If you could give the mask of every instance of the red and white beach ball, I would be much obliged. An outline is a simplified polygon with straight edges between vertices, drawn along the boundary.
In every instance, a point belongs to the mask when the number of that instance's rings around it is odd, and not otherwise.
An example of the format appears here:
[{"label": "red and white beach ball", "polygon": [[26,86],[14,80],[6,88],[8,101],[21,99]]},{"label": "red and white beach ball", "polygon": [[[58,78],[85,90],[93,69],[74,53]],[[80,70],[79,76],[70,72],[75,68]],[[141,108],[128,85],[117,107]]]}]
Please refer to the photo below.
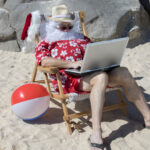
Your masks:
[{"label": "red and white beach ball", "polygon": [[41,86],[43,85],[32,83],[28,83],[30,84],[25,84],[17,88],[13,93],[11,97],[11,106],[14,113],[19,117],[24,120],[32,120],[36,119],[40,117],[48,110],[50,97],[48,92],[45,87]]}]

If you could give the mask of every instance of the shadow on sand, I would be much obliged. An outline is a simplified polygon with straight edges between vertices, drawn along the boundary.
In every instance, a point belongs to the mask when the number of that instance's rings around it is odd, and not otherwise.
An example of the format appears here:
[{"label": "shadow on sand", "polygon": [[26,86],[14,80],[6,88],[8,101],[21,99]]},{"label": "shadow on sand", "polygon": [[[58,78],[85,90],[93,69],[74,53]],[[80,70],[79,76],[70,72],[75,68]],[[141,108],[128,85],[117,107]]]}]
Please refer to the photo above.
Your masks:
[{"label": "shadow on sand", "polygon": [[[127,123],[123,125],[118,129],[113,131],[105,138],[104,139],[105,144],[107,145],[107,149],[110,150],[111,150],[110,143],[111,145],[111,142],[118,138],[122,137],[123,138],[125,137],[132,132],[136,131],[137,130],[139,131],[143,129],[143,123],[144,123],[142,115],[141,115],[137,109],[132,103],[128,102],[127,113],[128,111],[128,117],[124,117],[121,112],[121,110],[110,111],[103,114],[103,121],[107,122],[111,122],[117,120],[115,119],[125,120]],[[51,99],[51,103],[52,102],[56,105],[60,107],[58,108],[49,108],[47,112],[40,118],[36,120],[30,121],[25,121],[26,123],[35,124],[49,124],[62,123],[63,121],[63,112],[61,108],[61,103],[58,102],[58,101]],[[84,100],[86,101],[80,101],[75,103],[75,108],[73,109],[68,108],[69,114],[74,113],[77,111],[81,111],[79,112],[85,111],[90,109],[90,101],[88,100]],[[85,129],[83,129],[87,126],[90,126],[92,129],[92,124],[90,120],[90,117],[86,117],[78,119],[78,123],[82,129],[78,131],[81,132],[85,132]],[[106,105],[110,105],[118,102],[116,95],[114,92],[109,92],[111,93],[106,94]],[[140,87],[145,97],[149,102],[150,100],[150,95],[146,93],[144,93],[145,89],[142,87]],[[143,77],[136,77],[135,80],[139,80],[143,79]],[[122,92],[124,101],[128,101],[127,100]]]}]

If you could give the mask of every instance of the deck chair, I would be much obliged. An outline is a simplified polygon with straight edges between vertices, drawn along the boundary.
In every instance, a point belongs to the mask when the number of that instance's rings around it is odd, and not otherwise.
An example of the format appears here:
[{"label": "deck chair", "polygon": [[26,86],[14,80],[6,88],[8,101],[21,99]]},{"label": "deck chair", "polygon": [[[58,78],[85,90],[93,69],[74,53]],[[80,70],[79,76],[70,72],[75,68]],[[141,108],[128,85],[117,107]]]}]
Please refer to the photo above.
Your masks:
[{"label": "deck chair", "polygon": [[[67,128],[69,134],[72,134],[72,124],[74,124],[74,122],[72,122],[73,119],[78,118],[85,116],[89,116],[91,113],[91,111],[85,112],[83,112],[71,114],[68,113],[67,103],[67,99],[68,99],[70,95],[68,94],[64,94],[60,77],[59,70],[58,68],[54,67],[45,67],[39,66],[36,62],[35,65],[32,77],[31,82],[44,83],[45,83],[48,91],[50,95],[50,97],[61,102],[62,106],[62,109],[64,114],[63,118],[66,124]],[[107,88],[106,92],[108,92],[114,90],[115,90],[119,100],[119,102],[120,103],[109,106],[105,106],[103,110],[103,112],[109,111],[117,109],[121,109],[123,114],[123,115],[127,116],[127,110],[126,112],[127,103],[126,103],[123,101],[121,93],[119,88]],[[50,74],[56,74],[57,80],[58,81],[59,93],[54,93],[50,86],[50,80],[48,79],[48,75]],[[81,25],[83,32],[84,35],[88,37],[87,32],[84,21],[85,15],[85,13],[81,11],[78,11],[78,13],[80,20]],[[44,80],[36,80],[37,71],[43,72]],[[39,41],[39,36],[37,35],[36,34],[35,41],[37,45]],[[81,99],[83,99],[83,97],[87,97],[86,98],[90,95],[88,94],[84,94]],[[73,126],[74,128],[77,126]]]}]

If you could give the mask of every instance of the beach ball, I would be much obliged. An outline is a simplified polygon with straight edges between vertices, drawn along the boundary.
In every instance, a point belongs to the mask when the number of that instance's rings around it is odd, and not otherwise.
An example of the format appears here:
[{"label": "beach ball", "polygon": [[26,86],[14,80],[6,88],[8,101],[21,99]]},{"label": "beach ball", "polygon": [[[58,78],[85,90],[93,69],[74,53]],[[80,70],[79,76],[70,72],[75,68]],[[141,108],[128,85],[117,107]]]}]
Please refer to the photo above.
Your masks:
[{"label": "beach ball", "polygon": [[32,120],[36,119],[40,117],[48,110],[50,97],[48,92],[46,88],[43,86],[39,84],[31,83],[27,84],[25,84],[17,88],[13,93],[11,97],[11,107],[13,112],[20,118],[24,120]]}]

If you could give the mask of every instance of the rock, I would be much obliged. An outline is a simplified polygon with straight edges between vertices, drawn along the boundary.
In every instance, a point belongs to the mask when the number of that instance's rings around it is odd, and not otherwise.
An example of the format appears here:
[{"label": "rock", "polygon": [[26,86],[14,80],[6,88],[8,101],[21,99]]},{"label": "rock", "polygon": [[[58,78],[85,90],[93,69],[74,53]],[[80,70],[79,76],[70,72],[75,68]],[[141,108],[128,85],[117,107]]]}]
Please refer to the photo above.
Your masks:
[{"label": "rock", "polygon": [[[19,4],[24,3],[29,3],[35,1],[42,1],[44,0],[12,0],[14,1],[10,0],[7,0],[4,6],[4,7],[10,11],[13,11]],[[49,1],[50,0],[46,0],[44,1]]]},{"label": "rock", "polygon": [[26,2],[27,3],[33,0],[12,0],[14,1],[10,0],[7,0],[4,6],[4,8],[9,9],[7,10],[12,11],[20,4]]},{"label": "rock", "polygon": [[20,50],[20,49],[18,45],[16,40],[9,40],[11,41],[0,42],[0,50],[9,51],[14,51],[19,52]]},{"label": "rock", "polygon": [[16,37],[15,30],[10,26],[9,17],[9,13],[6,9],[0,8],[0,19],[1,17],[0,22],[0,41],[4,41],[12,39]]},{"label": "rock", "polygon": [[137,38],[141,36],[140,32],[140,28],[138,26],[134,26],[131,30],[130,28],[129,34],[130,40],[133,39]]},{"label": "rock", "polygon": [[[44,13],[46,9],[47,11],[45,12],[50,12],[51,8],[53,4],[53,2],[34,2],[30,3],[27,3],[21,4],[13,11],[14,12],[10,14],[10,20],[11,24],[16,31],[17,35],[18,42],[21,48],[25,46],[24,43],[24,41],[21,41],[21,36],[22,30],[24,26],[25,21],[27,14],[35,10],[39,10],[43,13]],[[33,43],[30,44],[30,42],[27,47],[27,51],[34,51],[34,47],[30,45]],[[20,15],[21,14],[23,15]]]},{"label": "rock", "polygon": [[150,16],[150,1],[148,0],[139,0],[141,4],[147,12]]},{"label": "rock", "polygon": [[6,0],[0,0],[0,7],[2,7],[4,5],[5,1]]},{"label": "rock", "polygon": [[0,7],[3,7],[6,1],[7,0],[0,0]]},{"label": "rock", "polygon": [[[21,35],[22,29],[23,28],[26,16],[29,12],[39,9],[42,13],[47,12],[51,12],[51,7],[55,5],[65,3],[68,7],[69,5],[70,10],[82,10],[86,12],[86,16],[87,16],[85,20],[88,32],[90,37],[95,39],[102,40],[110,38],[125,36],[128,36],[128,32],[136,25],[138,26],[138,21],[134,18],[138,11],[139,13],[140,11],[140,5],[138,1],[134,0],[127,0],[125,3],[124,0],[118,1],[120,0],[115,0],[107,1],[103,0],[99,1],[99,0],[85,2],[84,0],[74,0],[70,2],[69,0],[58,0],[60,1],[40,2],[36,2],[26,3],[18,5],[11,15],[10,14],[11,24],[16,30],[18,39],[20,45],[22,45],[22,43],[19,39]],[[119,9],[114,9],[114,8],[118,8]],[[131,5],[126,5],[129,4]],[[19,14],[21,13],[22,15]]]},{"label": "rock", "polygon": [[[43,13],[50,13],[52,6],[64,3],[68,6],[70,10],[74,11],[77,10],[81,10],[86,12],[86,17],[85,21],[89,37],[97,41],[110,39],[120,37],[129,36],[131,40],[136,41],[137,37],[140,43],[140,39],[144,37],[145,40],[150,34],[149,17],[140,4],[138,0],[107,0],[109,1],[104,0],[98,1],[100,0],[87,0],[89,1],[81,0],[53,0],[49,1],[35,0],[7,0],[4,6],[6,8],[10,11],[10,16],[8,12],[2,15],[3,17],[2,21],[1,21],[4,27],[7,24],[7,30],[5,32],[3,31],[0,32],[0,39],[7,40],[14,38],[16,38],[21,48],[21,50],[25,43],[21,41],[20,38],[27,14],[35,10],[39,10]],[[27,47],[33,50],[32,46]],[[4,22],[6,17],[7,23]],[[8,32],[10,34],[5,34]]]}]

